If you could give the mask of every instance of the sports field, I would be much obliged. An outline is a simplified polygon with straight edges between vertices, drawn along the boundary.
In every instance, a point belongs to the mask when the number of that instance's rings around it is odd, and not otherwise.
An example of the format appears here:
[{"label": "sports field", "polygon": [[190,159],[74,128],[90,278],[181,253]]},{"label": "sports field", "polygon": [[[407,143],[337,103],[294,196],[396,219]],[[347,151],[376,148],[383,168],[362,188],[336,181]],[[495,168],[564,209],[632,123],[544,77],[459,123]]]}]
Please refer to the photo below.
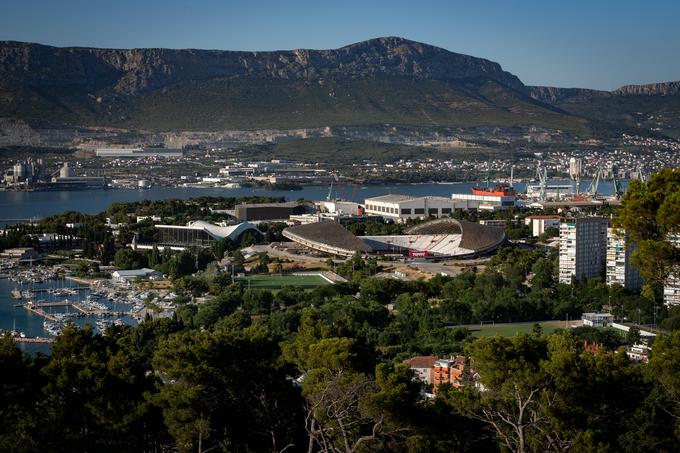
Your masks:
[{"label": "sports field", "polygon": [[251,288],[275,290],[288,286],[299,286],[309,290],[320,286],[329,284],[329,282],[317,275],[254,275],[241,278],[238,280],[244,288]]},{"label": "sports field", "polygon": [[[489,323],[479,324],[472,324],[455,327],[464,327],[471,331],[473,337],[481,337],[498,335],[503,336],[512,336],[517,333],[532,333],[534,322],[523,322],[521,323],[497,323],[493,324]],[[563,329],[567,327],[567,323],[562,320],[554,320],[550,321],[541,321],[537,323],[542,327],[543,334],[548,334],[553,332],[558,329]]]}]

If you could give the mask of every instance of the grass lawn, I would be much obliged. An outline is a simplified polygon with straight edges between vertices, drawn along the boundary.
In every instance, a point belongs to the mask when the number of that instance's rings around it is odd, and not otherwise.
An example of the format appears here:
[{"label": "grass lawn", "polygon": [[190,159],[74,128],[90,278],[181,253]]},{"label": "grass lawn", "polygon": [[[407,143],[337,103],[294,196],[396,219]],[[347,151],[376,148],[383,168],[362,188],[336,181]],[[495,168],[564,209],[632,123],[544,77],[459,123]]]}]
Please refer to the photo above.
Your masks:
[{"label": "grass lawn", "polygon": [[238,280],[244,288],[253,288],[275,290],[280,289],[286,286],[299,286],[309,290],[320,286],[329,284],[330,283],[318,275],[305,275],[301,276],[291,275],[254,275],[241,278]]},{"label": "grass lawn", "polygon": [[[515,323],[477,324],[473,324],[458,326],[467,328],[472,334],[472,336],[477,338],[496,335],[505,336],[512,336],[517,333],[531,333],[533,328],[534,322],[523,322],[519,323]],[[541,325],[544,334],[548,334],[553,332],[558,329],[563,329],[567,327],[565,321],[556,320],[550,321],[541,321],[537,323]]]}]

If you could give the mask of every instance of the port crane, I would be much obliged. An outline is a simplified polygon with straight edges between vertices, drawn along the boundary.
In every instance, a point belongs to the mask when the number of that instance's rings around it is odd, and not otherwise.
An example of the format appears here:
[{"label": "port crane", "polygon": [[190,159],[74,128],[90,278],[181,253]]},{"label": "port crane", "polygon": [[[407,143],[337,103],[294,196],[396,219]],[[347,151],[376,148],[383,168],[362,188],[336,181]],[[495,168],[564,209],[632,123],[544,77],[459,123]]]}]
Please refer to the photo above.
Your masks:
[{"label": "port crane", "polygon": [[539,161],[536,170],[536,178],[539,183],[539,199],[542,203],[546,198],[547,174],[547,168],[544,166],[542,161]]}]

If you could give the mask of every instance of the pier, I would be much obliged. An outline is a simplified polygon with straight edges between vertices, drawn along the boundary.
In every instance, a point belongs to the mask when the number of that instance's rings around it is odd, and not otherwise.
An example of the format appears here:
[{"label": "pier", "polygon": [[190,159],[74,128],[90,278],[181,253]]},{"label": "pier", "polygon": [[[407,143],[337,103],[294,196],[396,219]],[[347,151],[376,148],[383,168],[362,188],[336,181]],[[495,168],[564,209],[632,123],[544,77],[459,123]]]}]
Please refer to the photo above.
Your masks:
[{"label": "pier", "polygon": [[[27,290],[33,293],[47,293],[56,289],[54,288],[41,288],[37,289]],[[90,287],[88,286],[80,286],[78,287],[66,287],[62,289],[64,289],[76,291],[80,291],[90,289]]]},{"label": "pier", "polygon": [[50,344],[54,342],[54,338],[36,337],[16,337],[11,337],[15,343],[34,344]]},{"label": "pier", "polygon": [[52,321],[59,322],[59,320],[51,314],[48,313],[39,306],[37,307],[32,306],[32,304],[22,304],[24,305],[20,305],[35,314],[36,314]]}]

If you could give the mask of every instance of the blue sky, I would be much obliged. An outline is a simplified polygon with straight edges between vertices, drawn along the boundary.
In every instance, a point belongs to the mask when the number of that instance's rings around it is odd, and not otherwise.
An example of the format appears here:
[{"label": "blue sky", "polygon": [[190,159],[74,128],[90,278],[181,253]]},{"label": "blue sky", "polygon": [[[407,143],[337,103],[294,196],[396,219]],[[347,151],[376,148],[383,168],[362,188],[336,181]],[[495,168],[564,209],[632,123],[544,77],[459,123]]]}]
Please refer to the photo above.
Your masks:
[{"label": "blue sky", "polygon": [[494,60],[527,84],[612,89],[625,84],[680,80],[680,0],[562,0],[512,0],[384,1],[362,0],[327,1],[211,0],[119,0],[115,1],[79,0],[0,0],[0,40],[28,41],[61,46],[202,48],[236,50],[266,50],[304,48],[333,48],[378,36],[395,35],[440,46],[449,50]]}]

